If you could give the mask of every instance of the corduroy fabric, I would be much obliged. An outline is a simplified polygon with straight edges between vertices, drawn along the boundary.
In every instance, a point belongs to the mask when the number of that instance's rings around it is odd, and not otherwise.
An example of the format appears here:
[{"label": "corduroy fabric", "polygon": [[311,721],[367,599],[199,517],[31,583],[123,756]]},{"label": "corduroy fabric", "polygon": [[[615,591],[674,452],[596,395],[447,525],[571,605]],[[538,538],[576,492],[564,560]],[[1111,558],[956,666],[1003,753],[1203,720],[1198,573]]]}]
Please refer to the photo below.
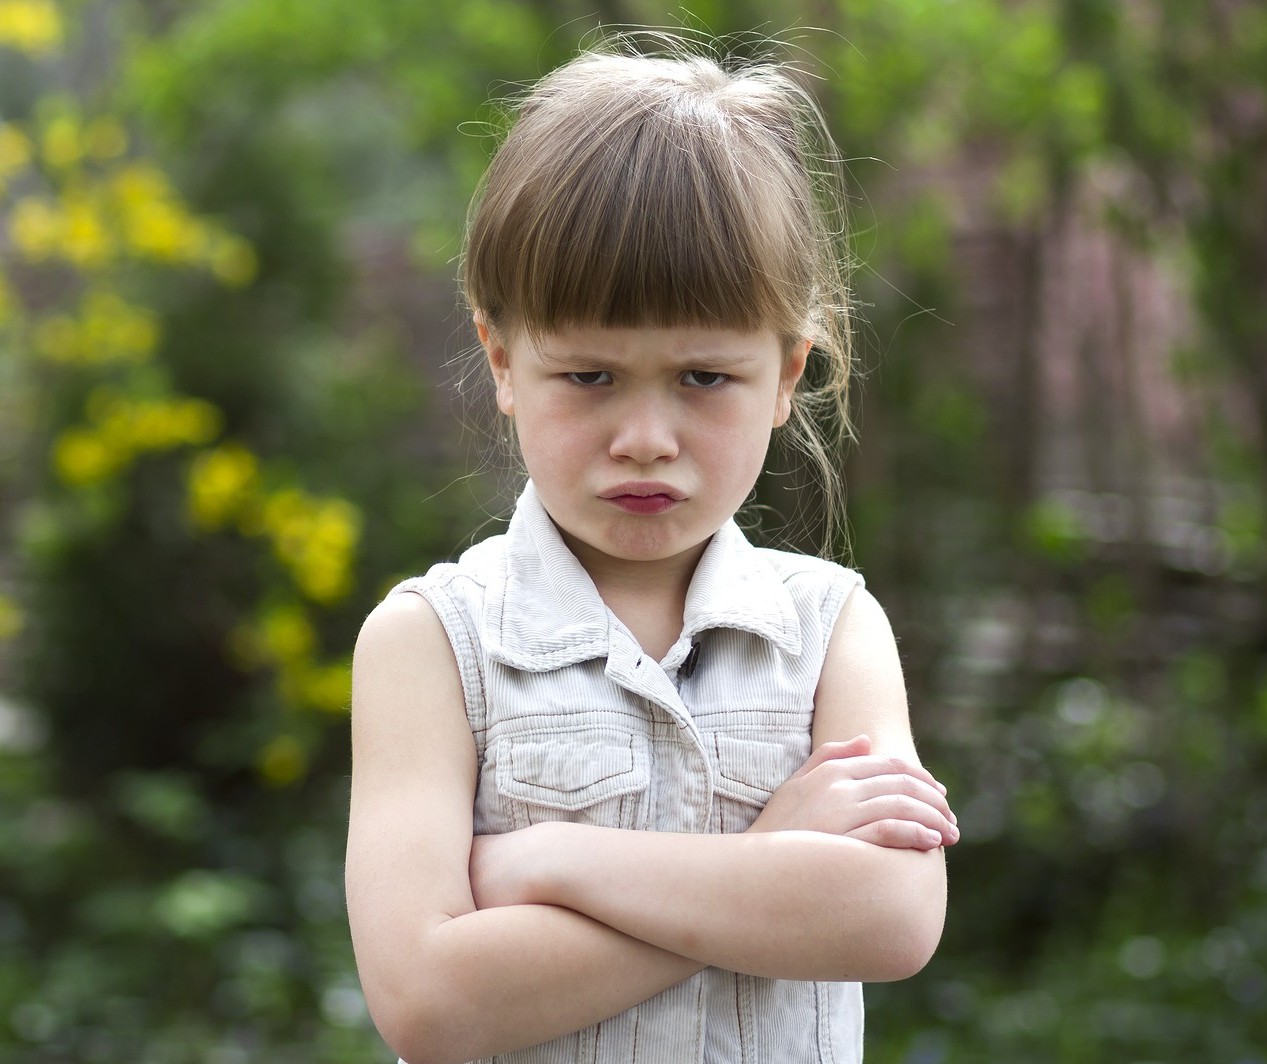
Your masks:
[{"label": "corduroy fabric", "polygon": [[[501,833],[550,819],[629,829],[681,832],[740,832],[749,827],[774,790],[809,756],[814,694],[832,629],[846,596],[863,582],[857,573],[817,558],[754,548],[732,521],[720,529],[704,552],[688,591],[682,634],[661,662],[653,661],[603,602],[585,570],[569,551],[529,482],[506,532],[467,549],[458,562],[441,564],[391,591],[422,593],[436,610],[454,647],[480,764],[473,823],[477,834]],[[542,1045],[499,1055],[479,1064],[849,1064],[861,1062],[863,1018],[860,984],[771,980],[710,968],[613,1018]],[[696,644],[694,669],[681,669]]]}]

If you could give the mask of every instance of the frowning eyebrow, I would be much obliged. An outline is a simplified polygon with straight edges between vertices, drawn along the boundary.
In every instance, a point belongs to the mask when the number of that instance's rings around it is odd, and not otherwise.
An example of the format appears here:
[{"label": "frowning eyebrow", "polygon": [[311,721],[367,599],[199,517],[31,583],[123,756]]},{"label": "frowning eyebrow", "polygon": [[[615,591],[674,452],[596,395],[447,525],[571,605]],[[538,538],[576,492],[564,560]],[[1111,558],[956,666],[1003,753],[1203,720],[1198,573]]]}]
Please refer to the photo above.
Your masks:
[{"label": "frowning eyebrow", "polygon": [[[633,355],[614,356],[609,353],[578,351],[558,351],[546,349],[537,351],[537,359],[551,368],[615,371],[637,368],[642,361]],[[749,352],[706,351],[702,352],[687,352],[673,359],[669,367],[680,372],[691,370],[715,371],[743,369],[758,363],[760,355]]]}]

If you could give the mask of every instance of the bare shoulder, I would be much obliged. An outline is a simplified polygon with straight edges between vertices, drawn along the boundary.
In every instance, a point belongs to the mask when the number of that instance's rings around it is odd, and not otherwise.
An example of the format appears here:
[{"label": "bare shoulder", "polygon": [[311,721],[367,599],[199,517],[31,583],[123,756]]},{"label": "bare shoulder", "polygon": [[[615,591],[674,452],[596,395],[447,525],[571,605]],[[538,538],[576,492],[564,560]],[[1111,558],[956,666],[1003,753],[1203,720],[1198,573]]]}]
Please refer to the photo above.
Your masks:
[{"label": "bare shoulder", "polygon": [[851,590],[844,601],[830,641],[829,654],[846,655],[855,655],[888,646],[892,646],[896,654],[896,642],[893,630],[885,611],[877,599],[865,586],[859,585]]},{"label": "bare shoulder", "polygon": [[438,638],[446,641],[443,628],[434,609],[422,595],[414,593],[400,593],[388,596],[378,603],[363,623],[357,640],[354,661],[358,658],[373,658],[397,648],[416,648],[418,642],[434,644]]},{"label": "bare shoulder", "polygon": [[864,734],[871,736],[874,752],[910,755],[915,751],[910,729],[905,684],[895,636],[885,611],[868,589],[858,586],[846,597],[829,643],[815,701],[814,744]]},{"label": "bare shoulder", "polygon": [[356,642],[353,658],[353,719],[370,704],[378,705],[389,694],[393,703],[427,690],[440,695],[455,695],[461,705],[461,686],[456,662],[448,637],[436,611],[424,597],[413,592],[390,595],[379,603],[364,621]]},{"label": "bare shoulder", "polygon": [[353,657],[352,684],[353,777],[356,784],[358,763],[379,766],[405,754],[413,761],[439,743],[451,754],[460,753],[462,762],[470,761],[472,741],[465,713],[465,702],[457,663],[446,632],[433,606],[419,594],[403,593],[384,598],[367,617],[358,636]]},{"label": "bare shoulder", "polygon": [[459,784],[463,803],[474,783],[474,745],[466,714],[461,677],[447,633],[434,608],[421,595],[401,593],[385,599],[365,618],[353,654],[352,699],[353,802],[355,812],[358,796],[385,783],[395,792],[412,792]]}]

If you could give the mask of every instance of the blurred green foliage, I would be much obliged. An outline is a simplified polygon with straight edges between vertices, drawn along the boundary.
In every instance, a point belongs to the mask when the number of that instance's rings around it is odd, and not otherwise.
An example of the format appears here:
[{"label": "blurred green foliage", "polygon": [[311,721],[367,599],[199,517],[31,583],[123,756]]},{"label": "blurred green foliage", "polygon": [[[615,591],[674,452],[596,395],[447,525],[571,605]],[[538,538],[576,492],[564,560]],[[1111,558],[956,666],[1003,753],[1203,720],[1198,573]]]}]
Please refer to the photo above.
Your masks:
[{"label": "blurred green foliage", "polygon": [[[460,433],[443,366],[468,344],[451,283],[465,205],[500,121],[488,100],[549,70],[599,23],[685,21],[718,32],[788,29],[850,164],[866,381],[860,450],[849,466],[852,551],[900,632],[923,756],[951,787],[966,838],[950,855],[953,901],[943,950],[920,978],[869,990],[868,1060],[885,1064],[997,1061],[1267,1062],[1267,503],[1267,11],[1254,2],[1166,0],[840,0],[776,5],[520,2],[218,0],[179,6],[148,0],[0,0],[0,830],[0,1056],[20,1062],[386,1061],[357,989],[342,904],[348,654],[361,618],[392,581],[453,552],[496,512],[497,479]],[[1144,468],[1108,491],[1056,490],[1036,472],[1036,345],[1024,330],[999,357],[1014,369],[1004,392],[975,373],[950,324],[1017,307],[1032,331],[1040,263],[1088,183],[1103,188],[1094,225],[1143,257],[1173,257],[1191,293],[1193,327],[1168,355],[1173,379],[1195,394],[1239,396],[1236,419],[1211,399],[1197,450],[1211,512],[1150,519]],[[999,233],[1018,254],[990,311],[963,264],[964,234]],[[973,203],[951,173],[974,166]]]}]

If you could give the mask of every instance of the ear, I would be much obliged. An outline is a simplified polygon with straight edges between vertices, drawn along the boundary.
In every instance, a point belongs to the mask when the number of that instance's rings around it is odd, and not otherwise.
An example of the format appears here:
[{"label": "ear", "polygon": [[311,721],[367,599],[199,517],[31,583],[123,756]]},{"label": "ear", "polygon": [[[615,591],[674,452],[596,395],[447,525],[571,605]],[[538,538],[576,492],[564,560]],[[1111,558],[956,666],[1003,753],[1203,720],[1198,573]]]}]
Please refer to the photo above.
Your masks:
[{"label": "ear", "polygon": [[513,394],[508,353],[503,340],[499,333],[489,325],[482,311],[477,310],[473,315],[473,319],[479,340],[484,349],[496,389],[496,399],[499,410],[507,416],[514,416]]},{"label": "ear", "polygon": [[773,423],[776,428],[785,424],[791,415],[793,399],[796,387],[805,370],[811,346],[810,339],[804,339],[796,344],[794,348],[785,356],[781,371]]}]

